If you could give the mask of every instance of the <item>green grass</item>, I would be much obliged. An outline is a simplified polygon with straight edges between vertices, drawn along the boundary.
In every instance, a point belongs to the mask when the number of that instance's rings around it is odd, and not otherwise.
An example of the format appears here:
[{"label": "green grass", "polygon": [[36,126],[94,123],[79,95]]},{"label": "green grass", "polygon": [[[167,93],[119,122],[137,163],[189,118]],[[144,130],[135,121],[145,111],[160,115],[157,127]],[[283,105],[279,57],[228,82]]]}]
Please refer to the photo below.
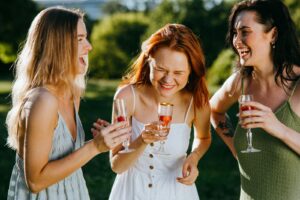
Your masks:
[{"label": "green grass", "polygon": [[[240,186],[238,169],[237,164],[221,140],[213,133],[213,141],[211,147],[203,158],[199,163],[199,176],[196,182],[197,187],[201,200],[231,200],[238,199]],[[90,128],[97,117],[110,121],[112,100],[118,81],[98,80],[90,80],[84,97],[81,104],[79,113],[85,130],[87,140],[91,138]],[[0,199],[6,199],[7,191],[12,168],[14,164],[15,156],[15,152],[11,150],[5,145],[6,141],[7,133],[5,126],[5,118],[10,105],[10,101],[9,93],[11,89],[11,80],[0,80],[0,156],[1,160],[0,165]],[[109,157],[107,152],[96,157],[83,167],[84,174],[90,194],[91,199],[100,200],[108,199],[109,194],[116,174],[111,171],[109,164]]]}]

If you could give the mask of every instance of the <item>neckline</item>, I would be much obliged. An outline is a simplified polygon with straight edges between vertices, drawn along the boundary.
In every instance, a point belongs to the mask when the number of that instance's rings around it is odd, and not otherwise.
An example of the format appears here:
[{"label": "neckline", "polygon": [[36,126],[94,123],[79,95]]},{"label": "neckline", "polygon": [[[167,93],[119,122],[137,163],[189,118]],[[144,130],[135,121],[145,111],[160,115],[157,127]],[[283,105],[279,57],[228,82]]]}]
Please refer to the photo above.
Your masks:
[{"label": "neckline", "polygon": [[[177,125],[184,125],[190,129],[192,128],[187,124],[188,123],[182,122],[180,123],[171,123],[171,126],[174,125],[172,126]],[[144,123],[138,120],[133,116],[132,115],[132,119],[141,124],[145,126],[147,124],[145,123]]]},{"label": "neckline", "polygon": [[288,100],[284,100],[277,108],[273,110],[273,113],[276,114],[281,110],[282,110],[283,107],[287,104],[289,104],[289,101]]},{"label": "neckline", "polygon": [[69,129],[69,128],[66,123],[65,119],[63,117],[60,113],[59,111],[58,113],[59,117],[62,121],[64,125],[65,126],[69,136],[74,144],[75,143],[76,143],[78,136],[78,126],[77,113],[75,108],[74,107],[75,116],[76,130],[76,134],[75,139],[73,136],[70,130]]},{"label": "neckline", "polygon": [[285,100],[274,112],[275,115],[279,113],[284,107],[285,106],[287,105],[290,110],[291,111],[293,116],[299,120],[300,120],[300,116],[296,113],[294,111],[291,106],[289,101],[287,100]]}]

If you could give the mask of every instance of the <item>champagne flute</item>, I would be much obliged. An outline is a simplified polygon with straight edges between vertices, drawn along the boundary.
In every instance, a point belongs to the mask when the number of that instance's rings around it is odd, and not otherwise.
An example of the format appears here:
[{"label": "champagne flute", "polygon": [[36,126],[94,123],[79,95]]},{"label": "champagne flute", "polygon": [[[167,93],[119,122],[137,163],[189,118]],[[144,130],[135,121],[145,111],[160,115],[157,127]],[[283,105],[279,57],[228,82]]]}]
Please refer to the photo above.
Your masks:
[{"label": "champagne flute", "polygon": [[[169,134],[170,126],[172,119],[173,108],[173,104],[169,103],[159,103],[158,108],[159,126],[159,130],[158,132],[161,137],[165,137]],[[160,144],[159,150],[158,151],[162,154],[166,154],[164,146],[165,141],[161,141]]]},{"label": "champagne flute", "polygon": [[[254,148],[252,144],[252,133],[251,128],[248,128],[246,133],[247,139],[247,143],[248,145],[246,150],[243,150],[240,152],[245,153],[249,153],[260,152],[261,150]],[[244,106],[243,103],[254,100],[253,99],[253,96],[248,94],[244,94],[246,95],[241,95],[239,98],[240,111],[254,110],[252,109],[255,109],[251,106]]]},{"label": "champagne flute", "polygon": [[[129,125],[129,120],[127,114],[125,103],[125,100],[123,99],[115,99],[114,102],[113,106],[114,106],[115,121],[120,122],[124,121],[128,123],[126,124]],[[128,137],[122,144],[124,148],[125,149],[118,152],[121,153],[128,153],[133,151],[134,150],[129,148],[130,141]]]}]

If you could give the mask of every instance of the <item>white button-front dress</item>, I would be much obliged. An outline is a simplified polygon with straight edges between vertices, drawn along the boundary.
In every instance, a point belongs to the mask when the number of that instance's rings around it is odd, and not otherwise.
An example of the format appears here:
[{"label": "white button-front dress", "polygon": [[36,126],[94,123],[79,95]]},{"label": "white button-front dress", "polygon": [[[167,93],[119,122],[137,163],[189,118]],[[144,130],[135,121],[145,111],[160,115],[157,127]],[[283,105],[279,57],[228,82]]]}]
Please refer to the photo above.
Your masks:
[{"label": "white button-front dress", "polygon": [[[158,150],[160,143],[158,142],[148,145],[141,156],[137,160],[133,167],[122,173],[117,175],[108,200],[199,200],[199,198],[195,184],[188,186],[175,181],[177,177],[182,177],[182,169],[183,163],[186,157],[186,154],[189,144],[191,128],[187,124],[185,118],[185,123],[175,123],[171,124],[170,132],[164,145],[165,151],[168,155],[163,155],[155,153]],[[141,133],[144,128],[144,124],[138,121],[132,116],[132,129],[133,131],[132,140],[135,140]],[[186,114],[186,118],[189,110],[191,106],[190,106]]]}]

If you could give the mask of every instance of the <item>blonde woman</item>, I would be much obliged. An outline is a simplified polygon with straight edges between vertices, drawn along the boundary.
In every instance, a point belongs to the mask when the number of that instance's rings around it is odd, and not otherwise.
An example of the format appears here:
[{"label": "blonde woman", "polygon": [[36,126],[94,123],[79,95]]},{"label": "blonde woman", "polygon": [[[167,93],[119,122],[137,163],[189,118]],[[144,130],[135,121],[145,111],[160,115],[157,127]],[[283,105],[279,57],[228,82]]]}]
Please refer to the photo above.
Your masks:
[{"label": "blonde woman", "polygon": [[8,194],[8,199],[90,199],[82,172],[81,167],[98,154],[109,150],[122,142],[128,136],[129,128],[124,128],[124,124],[120,123],[113,125],[104,124],[100,121],[104,127],[96,126],[92,129],[95,138],[85,143],[82,125],[78,114],[80,98],[84,90],[84,78],[87,68],[87,61],[88,53],[92,48],[87,39],[86,27],[83,21],[83,16],[80,12],[61,8],[49,8],[41,11],[35,18],[30,27],[25,45],[16,62],[16,77],[12,92],[13,107],[7,115],[8,139],[8,145],[16,151],[16,162],[12,174]]}]

